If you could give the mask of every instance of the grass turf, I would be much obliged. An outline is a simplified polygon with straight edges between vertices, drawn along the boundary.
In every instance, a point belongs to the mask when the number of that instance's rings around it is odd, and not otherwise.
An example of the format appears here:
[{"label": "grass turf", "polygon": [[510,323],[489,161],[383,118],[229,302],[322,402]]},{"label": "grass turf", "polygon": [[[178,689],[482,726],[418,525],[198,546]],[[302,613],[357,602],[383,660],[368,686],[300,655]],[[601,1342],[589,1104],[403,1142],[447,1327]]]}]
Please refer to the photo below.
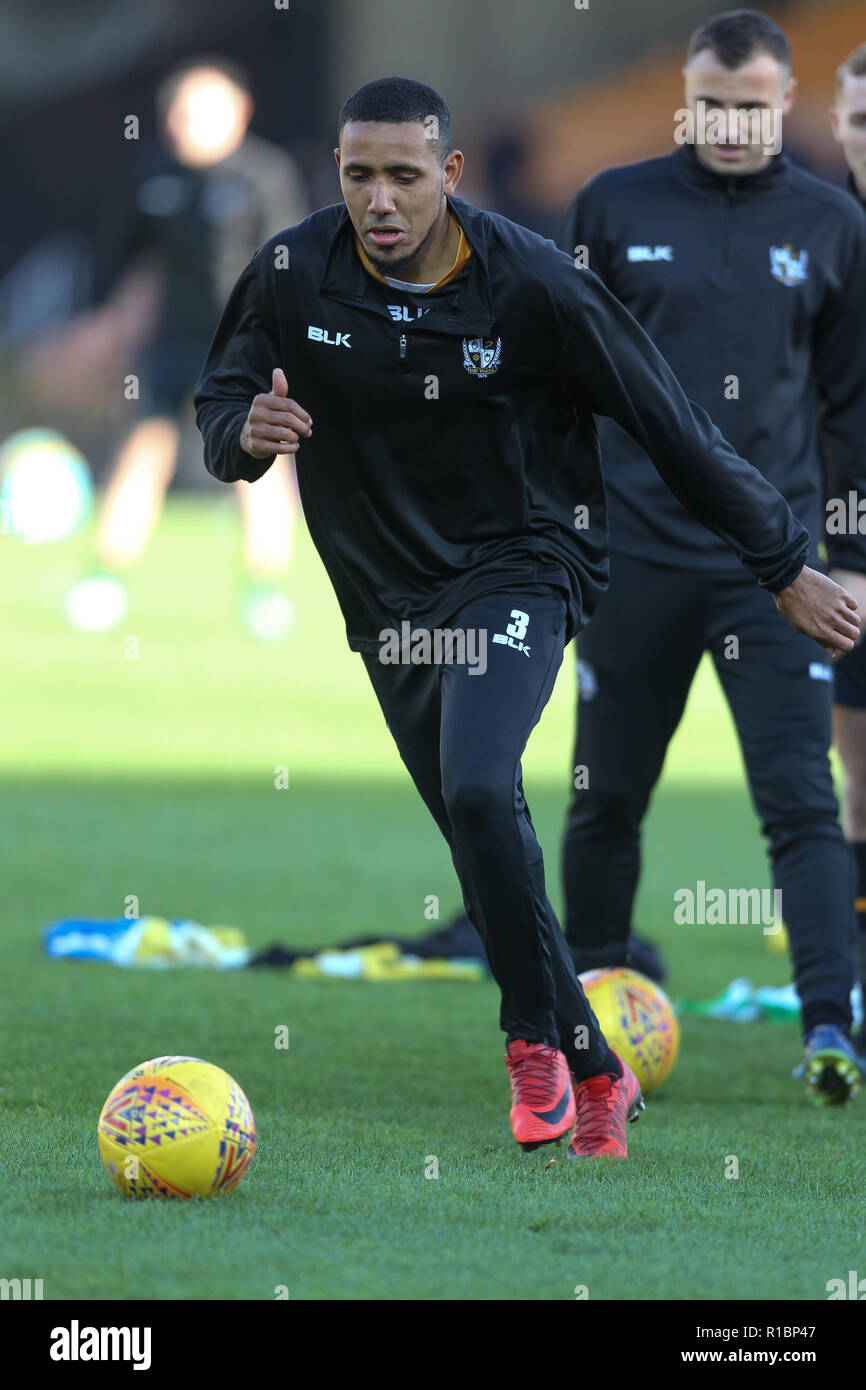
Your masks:
[{"label": "grass turf", "polygon": [[[306,535],[301,535],[293,580],[299,627],[285,648],[258,646],[236,623],[239,535],[230,495],[174,500],[132,586],[132,610],[119,633],[84,638],[66,629],[58,612],[63,590],[86,560],[88,536],[47,548],[0,537],[5,563],[0,608],[7,676],[0,699],[2,908],[3,1181],[0,1185],[0,1276],[43,1278],[45,1298],[270,1299],[284,1286],[292,1299],[571,1299],[585,1285],[591,1299],[826,1299],[825,1282],[863,1264],[861,1224],[866,1114],[861,1100],[842,1111],[812,1111],[788,1073],[800,1055],[797,1029],[767,1023],[741,1026],[686,1017],[679,1065],[631,1134],[627,1165],[546,1164],[550,1150],[523,1157],[511,1141],[496,991],[490,983],[361,984],[291,980],[284,972],[136,972],[95,964],[51,963],[41,954],[38,926],[62,915],[120,916],[131,893],[145,912],[241,925],[252,943],[332,944],[356,934],[424,932],[427,895],[438,895],[442,921],[459,901],[449,857],[399,761],[358,659],[346,650],[338,610]],[[767,886],[766,866],[728,718],[709,673],[702,670],[649,819],[637,922],[668,954],[673,996],[707,997],[740,973],[776,985],[787,980],[786,960],[770,953],[759,927],[675,927],[672,892],[682,885]],[[217,1203],[126,1203],[107,1181],[95,1149],[95,1118],[112,1083],[137,1061],[169,1051],[204,1056],[231,1070],[252,1100],[261,1142],[251,1174],[230,1198]],[[525,758],[526,791],[547,859],[552,899],[560,904],[556,856],[569,779],[573,683],[570,659]],[[290,1028],[289,1050],[273,1047],[278,1026]],[[739,1179],[725,1179],[728,1155],[739,1158]],[[274,788],[278,767],[289,767],[289,789]],[[439,1178],[424,1178],[429,1156],[438,1158]]]}]

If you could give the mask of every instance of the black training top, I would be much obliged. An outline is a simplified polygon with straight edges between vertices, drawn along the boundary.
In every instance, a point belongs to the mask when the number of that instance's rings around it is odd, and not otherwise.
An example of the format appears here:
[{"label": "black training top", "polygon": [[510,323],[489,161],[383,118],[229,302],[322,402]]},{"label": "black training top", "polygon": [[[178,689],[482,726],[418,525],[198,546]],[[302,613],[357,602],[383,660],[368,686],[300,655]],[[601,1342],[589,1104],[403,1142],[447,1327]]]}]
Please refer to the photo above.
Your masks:
[{"label": "black training top", "polygon": [[[688,144],[667,156],[608,170],[592,179],[570,207],[559,243],[572,255],[576,246],[586,247],[589,265],[642,325],[671,366],[688,397],[705,408],[737,450],[780,490],[811,535],[810,562],[814,564],[819,541],[826,539],[829,563],[866,573],[866,536],[825,534],[825,497],[866,496],[866,217],[845,193],[776,156],[757,175],[723,176],[705,168]],[[694,520],[664,486],[641,444],[613,422],[605,422],[600,437],[609,502],[611,550],[676,567],[720,571],[736,566],[733,554]]]},{"label": "black training top", "polygon": [[761,584],[774,592],[792,582],[804,563],[809,538],[776,490],[729,446],[703,410],[689,405],[672,372],[637,323],[593,273],[578,269],[555,245],[505,218],[449,198],[474,254],[450,283],[419,297],[392,289],[364,270],[344,204],[323,209],[264,244],[241,276],[226,306],[195,393],[207,469],[222,481],[259,479],[273,460],[254,460],[240,448],[239,434],[255,394],[270,391],[273,367],[285,370],[291,396],[314,418],[313,438],[301,440],[296,463],[306,519],[341,605],[353,649],[376,650],[381,630],[407,620],[428,628],[442,625],[468,600],[512,582],[541,580],[561,585],[569,599],[569,637],[589,618],[608,579],[607,521],[594,414],[609,414],[636,439],[685,506],[732,546]]}]

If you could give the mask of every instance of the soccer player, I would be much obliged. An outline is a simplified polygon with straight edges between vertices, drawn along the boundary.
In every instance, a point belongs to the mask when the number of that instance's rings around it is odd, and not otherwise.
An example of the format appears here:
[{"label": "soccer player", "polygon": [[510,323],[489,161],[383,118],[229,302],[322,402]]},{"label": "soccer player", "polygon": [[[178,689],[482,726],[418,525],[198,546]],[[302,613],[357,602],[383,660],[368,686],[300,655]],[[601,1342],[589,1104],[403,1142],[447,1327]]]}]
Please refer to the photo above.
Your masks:
[{"label": "soccer player", "polygon": [[804,564],[809,538],[775,488],[730,448],[704,412],[689,406],[669,368],[637,324],[594,275],[579,270],[553,243],[455,196],[464,156],[451,146],[450,113],[437,92],[408,78],[384,78],[360,88],[339,113],[337,158],[344,201],[265,242],[237,282],[217,331],[194,396],[208,470],[220,480],[257,482],[280,455],[294,454],[308,527],[339,599],[351,648],[360,653],[406,768],[451,849],[468,913],[481,935],[500,992],[515,1139],[526,1149],[554,1141],[575,1125],[568,1154],[626,1156],[626,1122],[642,1105],[637,1079],[609,1048],[588,1005],[545,889],[542,857],[523,793],[520,755],[550,695],[565,644],[591,616],[607,578],[606,525],[594,413],[610,414],[631,431],[684,502],[734,548],[790,621],[831,649],[850,650],[860,626],[856,607],[846,592]]},{"label": "soccer player", "polygon": [[[102,235],[101,291],[107,294],[117,267],[149,265],[160,281],[157,319],[140,374],[143,388],[141,416],[122,443],[98,520],[95,571],[78,582],[67,597],[66,612],[74,625],[90,630],[109,628],[122,618],[127,608],[125,576],[147,547],[177,463],[182,409],[187,405],[223,301],[244,264],[267,235],[310,211],[295,164],[281,149],[247,132],[254,107],[244,74],[230,61],[206,58],[188,62],[161,82],[155,101],[164,148],[137,185],[115,198]],[[244,521],[247,586],[241,612],[251,631],[267,639],[283,636],[291,624],[291,604],[282,589],[290,562],[296,501],[289,463],[282,459],[258,497],[239,489]]]},{"label": "soccer player", "polygon": [[[603,172],[590,181],[569,210],[561,245],[581,248],[609,290],[631,311],[667,359],[689,397],[718,419],[735,448],[779,488],[808,532],[811,564],[824,537],[824,467],[835,495],[866,488],[866,355],[863,350],[863,309],[866,293],[866,222],[849,196],[791,165],[781,150],[781,118],[794,99],[789,47],[784,31],[759,11],[735,10],[712,18],[691,36],[685,69],[685,108],[694,120],[695,139],[666,156]],[[617,420],[605,422],[601,439],[610,516],[611,583],[592,626],[580,640],[581,679],[575,764],[588,767],[588,787],[573,792],[563,847],[567,935],[579,969],[623,964],[640,864],[641,823],[702,654],[709,650],[734,718],[782,904],[802,1011],[807,1091],[817,1102],[844,1101],[856,1091],[860,1077],[850,1036],[854,929],[851,857],[840,828],[829,759],[833,668],[811,638],[779,625],[766,595],[743,579],[730,550],[701,528],[660,480],[641,441]],[[848,533],[826,536],[832,575],[866,601],[866,537]]]},{"label": "soccer player", "polygon": [[[856,951],[857,972],[864,1001],[866,997],[866,644],[859,642],[855,650],[836,665],[835,676],[833,722],[834,740],[844,768],[843,824],[855,858],[857,879],[856,904],[858,924]],[[848,189],[866,211],[866,43],[848,56],[837,71],[835,104],[830,113],[834,136],[841,145],[849,168]],[[865,1021],[859,1033],[858,1049],[862,1056],[866,1051],[866,1025]],[[866,338],[865,334],[859,349],[866,354]],[[861,315],[866,314],[866,303],[861,301]],[[866,525],[858,514],[858,524]]]}]

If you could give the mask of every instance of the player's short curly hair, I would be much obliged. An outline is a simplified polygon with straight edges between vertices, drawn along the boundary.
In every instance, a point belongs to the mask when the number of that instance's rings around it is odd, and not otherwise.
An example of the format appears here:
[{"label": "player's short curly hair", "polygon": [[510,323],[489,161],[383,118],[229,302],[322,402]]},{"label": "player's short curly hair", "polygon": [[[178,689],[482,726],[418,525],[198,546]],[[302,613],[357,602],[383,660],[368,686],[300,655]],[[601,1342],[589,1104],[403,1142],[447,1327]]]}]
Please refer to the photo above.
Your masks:
[{"label": "player's short curly hair", "polygon": [[338,118],[338,143],[345,125],[350,122],[378,122],[389,123],[422,122],[442,164],[451,150],[452,127],[450,111],[441,96],[428,85],[403,77],[388,77],[375,80],[363,86],[344,103]]},{"label": "player's short curly hair", "polygon": [[719,59],[724,66],[732,70],[741,66],[757,53],[768,53],[790,72],[791,66],[790,46],[785,32],[768,16],[759,11],[742,8],[716,14],[692,33],[687,50],[687,62],[706,49],[710,49]]}]

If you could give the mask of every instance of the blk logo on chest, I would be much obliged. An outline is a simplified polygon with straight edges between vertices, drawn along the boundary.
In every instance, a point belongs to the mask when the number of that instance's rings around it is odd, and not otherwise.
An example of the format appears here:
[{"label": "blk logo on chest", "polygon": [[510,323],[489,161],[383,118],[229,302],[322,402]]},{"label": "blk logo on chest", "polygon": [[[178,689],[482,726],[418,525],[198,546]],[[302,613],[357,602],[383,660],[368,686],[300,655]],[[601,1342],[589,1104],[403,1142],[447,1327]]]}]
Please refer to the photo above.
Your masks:
[{"label": "blk logo on chest", "polygon": [[674,261],[673,246],[648,246],[632,245],[627,248],[627,258],[629,262]]},{"label": "blk logo on chest", "polygon": [[308,328],[308,339],[330,345],[351,348],[350,336],[350,332],[344,332],[338,331],[335,337],[331,336],[328,330],[310,325]]}]

